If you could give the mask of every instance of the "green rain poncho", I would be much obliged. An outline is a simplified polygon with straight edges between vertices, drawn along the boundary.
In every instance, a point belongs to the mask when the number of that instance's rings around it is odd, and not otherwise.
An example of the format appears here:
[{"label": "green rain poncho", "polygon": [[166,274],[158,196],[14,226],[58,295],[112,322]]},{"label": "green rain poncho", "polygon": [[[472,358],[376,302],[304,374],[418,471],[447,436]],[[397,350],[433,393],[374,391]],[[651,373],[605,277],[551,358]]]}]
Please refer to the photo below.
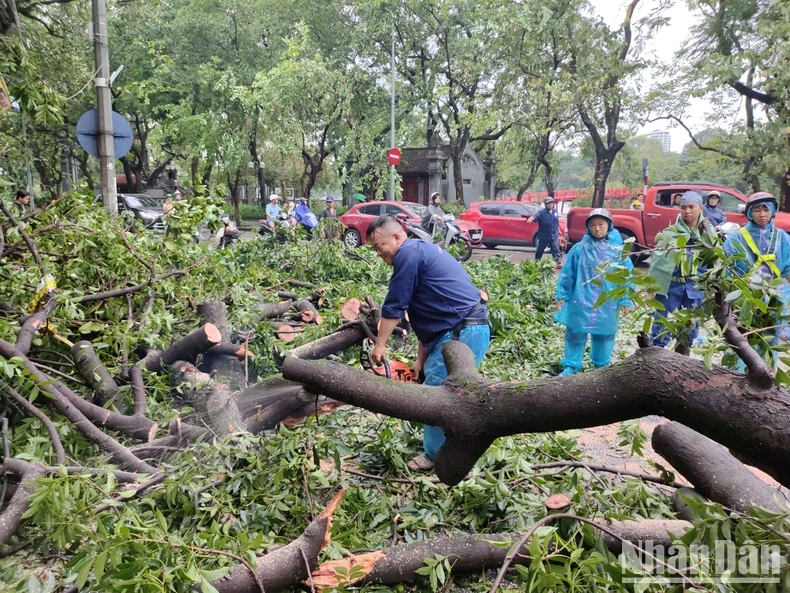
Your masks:
[{"label": "green rain poncho", "polygon": [[682,215],[679,215],[675,224],[669,227],[657,235],[656,248],[651,258],[649,272],[655,279],[660,288],[656,293],[664,295],[668,293],[673,274],[683,277],[694,276],[698,273],[692,270],[693,254],[691,249],[682,250],[678,248],[681,236],[686,238],[684,245],[700,243],[702,233],[713,234],[703,215],[700,216],[696,227],[691,227],[683,220]]}]

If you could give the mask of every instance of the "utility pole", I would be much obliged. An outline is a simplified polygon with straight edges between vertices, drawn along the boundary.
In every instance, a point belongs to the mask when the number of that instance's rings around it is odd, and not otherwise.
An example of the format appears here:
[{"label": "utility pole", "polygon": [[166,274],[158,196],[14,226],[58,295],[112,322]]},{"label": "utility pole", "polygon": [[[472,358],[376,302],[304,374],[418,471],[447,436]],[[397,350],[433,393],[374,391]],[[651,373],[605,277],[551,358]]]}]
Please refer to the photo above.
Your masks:
[{"label": "utility pole", "polygon": [[[395,118],[395,107],[396,103],[395,92],[395,42],[396,36],[395,23],[393,14],[392,30],[391,53],[391,144],[390,148],[396,148]],[[391,165],[390,185],[388,199],[391,200],[395,199],[394,189],[396,172],[395,165]]]},{"label": "utility pole", "polygon": [[117,194],[113,137],[112,110],[112,102],[109,84],[110,72],[108,42],[105,0],[93,0],[93,18],[95,61],[97,73],[95,80],[98,116],[98,144],[100,159],[100,171],[101,179],[100,190],[104,206],[108,213],[117,215]]}]

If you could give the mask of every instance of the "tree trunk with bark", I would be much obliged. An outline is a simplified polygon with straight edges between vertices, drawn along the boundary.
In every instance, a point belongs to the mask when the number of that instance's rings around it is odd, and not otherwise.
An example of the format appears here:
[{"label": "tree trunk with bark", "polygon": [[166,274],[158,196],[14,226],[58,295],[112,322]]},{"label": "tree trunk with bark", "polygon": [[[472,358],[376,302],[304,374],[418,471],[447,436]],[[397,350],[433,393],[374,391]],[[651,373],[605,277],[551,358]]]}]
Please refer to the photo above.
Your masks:
[{"label": "tree trunk with bark", "polygon": [[651,414],[661,415],[681,422],[739,453],[786,485],[790,485],[790,464],[786,463],[790,450],[790,395],[784,389],[764,386],[745,376],[720,368],[707,369],[703,363],[659,348],[644,348],[620,363],[575,376],[507,383],[489,383],[477,374],[472,352],[460,342],[450,342],[441,347],[450,376],[442,387],[433,387],[398,384],[334,363],[309,361],[287,356],[283,366],[283,377],[304,384],[309,390],[321,392],[329,397],[382,414],[441,427],[448,437],[435,459],[436,475],[446,484],[453,485],[464,479],[476,461],[497,437],[528,432],[542,432],[598,426]]}]

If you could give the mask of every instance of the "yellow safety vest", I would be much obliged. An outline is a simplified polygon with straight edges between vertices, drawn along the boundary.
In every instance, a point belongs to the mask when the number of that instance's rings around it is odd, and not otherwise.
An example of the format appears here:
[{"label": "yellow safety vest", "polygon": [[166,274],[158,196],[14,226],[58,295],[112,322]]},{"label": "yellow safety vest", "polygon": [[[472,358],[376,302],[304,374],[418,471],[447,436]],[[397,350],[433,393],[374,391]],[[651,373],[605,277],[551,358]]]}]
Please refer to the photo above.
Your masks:
[{"label": "yellow safety vest", "polygon": [[[775,263],[776,257],[776,253],[761,254],[751,235],[744,226],[740,231],[740,232],[746,244],[755,255],[756,259],[753,269],[757,269],[765,262],[778,279],[781,275],[781,272]],[[770,249],[774,239],[776,231],[774,230],[768,244]]]}]

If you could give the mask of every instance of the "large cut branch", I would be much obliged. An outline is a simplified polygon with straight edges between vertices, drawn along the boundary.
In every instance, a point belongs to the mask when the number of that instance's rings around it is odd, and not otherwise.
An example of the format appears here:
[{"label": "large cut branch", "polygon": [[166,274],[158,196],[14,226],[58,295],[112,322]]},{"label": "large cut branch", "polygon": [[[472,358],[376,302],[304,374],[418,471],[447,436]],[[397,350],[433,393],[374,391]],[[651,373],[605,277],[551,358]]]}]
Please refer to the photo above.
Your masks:
[{"label": "large cut branch", "polygon": [[[523,534],[485,534],[438,538],[407,544],[398,545],[387,549],[334,561],[323,562],[312,575],[314,585],[323,590],[344,587],[359,582],[366,584],[390,584],[417,580],[421,575],[416,571],[425,567],[425,558],[434,558],[437,554],[448,558],[453,574],[474,573],[501,566],[508,555],[508,548],[516,544]],[[671,545],[672,535],[680,536],[691,528],[691,524],[684,521],[654,520],[633,521],[600,520],[600,525],[615,535],[602,534],[604,543],[615,555],[621,552],[623,539],[629,541],[637,548],[641,542],[651,541],[655,544]],[[532,558],[526,544],[514,559],[513,564],[528,564]]]},{"label": "large cut branch", "polygon": [[703,363],[659,348],[645,348],[623,361],[602,369],[567,377],[539,379],[527,382],[490,383],[477,374],[473,354],[464,344],[453,341],[443,345],[442,350],[450,375],[442,387],[428,387],[390,381],[337,363],[310,361],[288,356],[283,364],[283,377],[304,384],[309,390],[385,415],[441,427],[448,437],[434,461],[437,475],[445,484],[456,484],[466,476],[476,461],[496,438],[521,433],[554,431],[597,426],[653,414],[679,421],[749,458],[759,461],[759,467],[790,486],[790,394],[780,388],[762,389],[741,375],[718,367],[707,369]]},{"label": "large cut branch", "polygon": [[[93,443],[97,445],[114,459],[120,465],[129,470],[141,473],[156,473],[156,469],[145,463],[137,457],[128,449],[113,438],[102,431],[93,423],[78,409],[76,400],[81,400],[75,394],[71,394],[75,399],[64,395],[65,386],[40,371],[10,343],[0,339],[0,355],[7,359],[18,358],[30,374],[30,378],[41,391],[48,395],[53,406]],[[92,406],[94,405],[81,399],[82,403]],[[112,413],[106,410],[107,415]]]},{"label": "large cut branch", "polygon": [[80,341],[72,346],[71,351],[77,369],[95,391],[94,401],[97,405],[104,406],[107,402],[112,400],[117,409],[122,409],[123,403],[123,397],[118,386],[113,378],[98,358],[91,342],[87,341]]},{"label": "large cut branch", "polygon": [[725,506],[745,513],[750,506],[759,505],[769,509],[787,512],[788,508],[787,501],[779,490],[768,485],[728,452],[725,448],[678,422],[671,422],[655,427],[652,436],[652,445],[655,451],[665,459],[681,474],[693,484],[696,490],[707,498]]},{"label": "large cut branch", "polygon": [[210,323],[206,323],[175,342],[163,352],[147,357],[146,366],[148,371],[160,372],[164,366],[168,366],[178,360],[194,361],[196,357],[222,341],[221,333],[217,327]]},{"label": "large cut branch", "polygon": [[9,473],[20,477],[20,482],[4,512],[0,516],[0,545],[6,544],[19,528],[24,514],[30,506],[29,497],[35,489],[35,480],[46,475],[46,468],[22,460],[8,458],[3,461],[2,474]]},{"label": "large cut branch", "polygon": [[[315,520],[312,521],[301,536],[287,545],[257,559],[255,570],[258,579],[267,593],[294,587],[307,578],[318,566],[318,555],[329,542],[333,516],[344,494],[341,490]],[[245,566],[241,565],[234,568],[228,577],[210,583],[221,593],[258,593],[259,589],[254,578]]]}]

